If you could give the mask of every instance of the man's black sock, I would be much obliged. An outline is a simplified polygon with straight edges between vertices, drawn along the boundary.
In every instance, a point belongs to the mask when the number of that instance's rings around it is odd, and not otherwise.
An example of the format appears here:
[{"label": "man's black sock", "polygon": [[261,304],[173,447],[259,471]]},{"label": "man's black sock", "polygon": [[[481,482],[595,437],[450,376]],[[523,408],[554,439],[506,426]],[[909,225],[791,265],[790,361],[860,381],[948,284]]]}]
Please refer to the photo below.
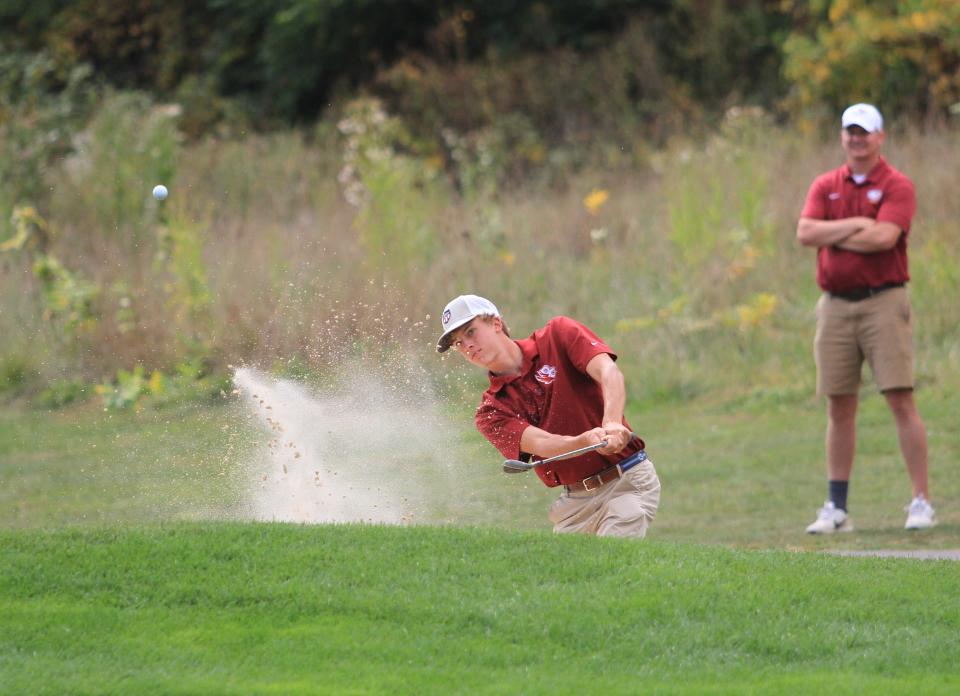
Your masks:
[{"label": "man's black sock", "polygon": [[833,502],[834,506],[839,509],[847,511],[847,498],[849,482],[838,480],[829,480],[829,500]]}]

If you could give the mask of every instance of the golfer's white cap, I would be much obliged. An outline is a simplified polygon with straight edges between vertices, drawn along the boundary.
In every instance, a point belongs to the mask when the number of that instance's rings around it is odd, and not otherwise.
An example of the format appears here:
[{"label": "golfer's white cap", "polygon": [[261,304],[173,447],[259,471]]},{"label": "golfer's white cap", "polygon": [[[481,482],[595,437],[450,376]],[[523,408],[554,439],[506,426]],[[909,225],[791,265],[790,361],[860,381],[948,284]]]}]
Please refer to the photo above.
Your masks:
[{"label": "golfer's white cap", "polygon": [[843,130],[854,125],[859,126],[868,132],[877,132],[883,130],[883,120],[881,115],[877,108],[872,105],[864,103],[858,103],[849,107],[843,112],[841,120]]},{"label": "golfer's white cap", "polygon": [[492,302],[482,297],[475,295],[461,295],[452,300],[446,305],[441,316],[442,328],[444,332],[437,343],[437,352],[442,353],[450,349],[451,339],[451,334],[457,329],[478,316],[489,315],[500,317],[500,312]]}]

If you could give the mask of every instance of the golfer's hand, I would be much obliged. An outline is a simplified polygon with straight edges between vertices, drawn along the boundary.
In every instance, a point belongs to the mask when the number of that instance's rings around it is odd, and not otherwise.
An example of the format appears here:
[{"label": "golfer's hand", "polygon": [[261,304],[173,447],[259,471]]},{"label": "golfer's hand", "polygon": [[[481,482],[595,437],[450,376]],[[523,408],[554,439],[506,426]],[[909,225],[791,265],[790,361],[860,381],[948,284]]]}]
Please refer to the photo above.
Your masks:
[{"label": "golfer's hand", "polygon": [[606,454],[612,454],[619,453],[628,445],[632,438],[632,432],[620,423],[612,422],[604,424],[603,428],[604,434],[603,439],[607,440],[608,444],[607,446],[598,450],[599,453]]},{"label": "golfer's hand", "polygon": [[[576,439],[576,448],[595,445],[607,440],[606,431],[602,428],[598,427],[581,433]],[[602,448],[596,451],[601,452],[606,448]]]}]

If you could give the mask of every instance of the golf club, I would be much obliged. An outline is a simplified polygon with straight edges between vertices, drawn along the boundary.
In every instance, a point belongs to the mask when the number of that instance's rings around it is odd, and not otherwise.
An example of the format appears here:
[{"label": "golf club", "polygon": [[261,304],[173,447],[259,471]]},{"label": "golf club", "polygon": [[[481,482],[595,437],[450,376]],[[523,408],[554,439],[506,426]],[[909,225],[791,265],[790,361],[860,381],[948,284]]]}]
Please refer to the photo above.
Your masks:
[{"label": "golf club", "polygon": [[537,466],[568,458],[601,448],[607,445],[607,441],[604,440],[599,443],[580,448],[558,455],[545,459],[533,462],[525,462],[518,460],[505,460],[503,466],[504,473],[518,473],[532,469]]},{"label": "golf club", "polygon": [[[538,466],[552,462],[569,458],[595,450],[607,446],[607,441],[605,440],[598,443],[577,449],[545,459],[533,462],[525,462],[518,460],[505,460],[503,464],[503,471],[506,473],[521,473],[532,469]],[[636,433],[631,433],[631,439],[636,437]]]}]

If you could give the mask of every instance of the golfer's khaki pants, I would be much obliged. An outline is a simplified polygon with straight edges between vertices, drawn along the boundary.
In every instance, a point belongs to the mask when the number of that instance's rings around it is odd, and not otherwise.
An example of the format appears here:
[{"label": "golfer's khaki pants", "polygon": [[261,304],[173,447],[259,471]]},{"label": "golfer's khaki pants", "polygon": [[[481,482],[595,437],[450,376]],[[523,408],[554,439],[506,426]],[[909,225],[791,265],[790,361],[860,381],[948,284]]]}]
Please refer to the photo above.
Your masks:
[{"label": "golfer's khaki pants", "polygon": [[645,460],[632,467],[620,478],[591,491],[565,492],[554,502],[549,511],[549,517],[556,533],[582,533],[603,536],[644,537],[657,512],[660,494],[660,483],[651,460]]}]

